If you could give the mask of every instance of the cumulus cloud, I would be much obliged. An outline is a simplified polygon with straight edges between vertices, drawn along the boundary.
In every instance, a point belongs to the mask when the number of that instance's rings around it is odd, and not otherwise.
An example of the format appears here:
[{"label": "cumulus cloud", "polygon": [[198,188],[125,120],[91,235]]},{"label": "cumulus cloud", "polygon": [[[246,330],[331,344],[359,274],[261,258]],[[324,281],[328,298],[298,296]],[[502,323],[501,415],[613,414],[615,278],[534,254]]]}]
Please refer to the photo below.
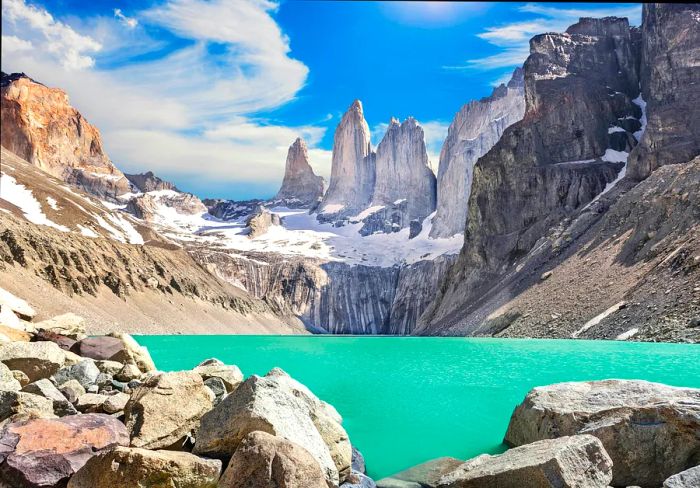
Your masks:
[{"label": "cumulus cloud", "polygon": [[91,56],[102,48],[101,44],[90,37],[79,34],[70,27],[62,22],[56,20],[45,10],[29,5],[23,0],[2,0],[2,7],[3,22],[11,25],[15,32],[21,32],[31,35],[31,38],[18,39],[15,35],[15,40],[23,40],[44,51],[59,61],[64,68],[74,70],[86,69],[93,66],[96,60]]},{"label": "cumulus cloud", "polygon": [[138,25],[138,20],[132,17],[128,17],[124,15],[121,9],[116,8],[112,11],[114,12],[114,17],[117,19],[125,26],[132,29]]},{"label": "cumulus cloud", "polygon": [[487,27],[477,36],[499,49],[496,54],[484,57],[466,60],[464,64],[457,66],[445,66],[446,69],[461,70],[476,70],[483,71],[510,68],[521,65],[529,54],[529,39],[538,34],[548,32],[564,32],[569,25],[577,22],[580,17],[603,17],[610,16],[627,17],[632,25],[639,25],[641,21],[641,5],[608,6],[599,8],[586,9],[566,8],[553,7],[539,4],[527,4],[518,8],[522,13],[536,14],[537,18]]},{"label": "cumulus cloud", "polygon": [[[330,152],[316,148],[326,129],[313,124],[290,127],[270,122],[256,115],[260,111],[273,109],[291,101],[306,82],[308,68],[290,55],[289,41],[272,16],[278,6],[270,1],[170,0],[129,17],[116,8],[113,16],[71,19],[71,26],[56,19],[46,9],[29,5],[23,0],[3,0],[3,71],[25,71],[43,83],[65,89],[75,106],[102,131],[106,149],[117,165],[128,172],[151,170],[185,178],[192,175],[218,183],[229,181],[274,184],[282,180],[287,148],[298,135],[308,140],[312,165],[321,174],[330,174]],[[149,39],[145,27],[154,26],[187,41],[165,51],[161,39]],[[140,57],[150,44],[152,53],[165,52],[169,53]],[[82,69],[80,76],[73,76],[74,69]],[[96,66],[92,52],[100,55]],[[102,41],[109,48],[101,51]],[[137,59],[127,58],[133,52]]]}]

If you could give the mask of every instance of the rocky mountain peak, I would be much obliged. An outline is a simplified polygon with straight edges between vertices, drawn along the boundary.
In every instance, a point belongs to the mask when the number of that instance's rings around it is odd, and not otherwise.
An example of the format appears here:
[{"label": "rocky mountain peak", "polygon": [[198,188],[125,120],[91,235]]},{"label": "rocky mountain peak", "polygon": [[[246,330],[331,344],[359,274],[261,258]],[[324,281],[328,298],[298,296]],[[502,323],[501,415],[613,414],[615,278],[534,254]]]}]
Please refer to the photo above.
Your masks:
[{"label": "rocky mountain peak", "polygon": [[359,100],[355,100],[343,116],[335,131],[330,182],[328,190],[325,194],[319,209],[319,213],[330,215],[352,212],[366,207],[372,197],[375,181],[375,159],[371,149],[370,130],[364,117],[362,105]]},{"label": "rocky mountain peak", "polygon": [[130,191],[129,183],[122,173],[114,166],[104,151],[99,131],[85,120],[81,114],[70,105],[68,97],[63,90],[47,87],[20,73],[9,75],[3,73],[1,93],[2,117],[0,136],[2,146],[27,161],[56,177],[100,196],[109,198]]},{"label": "rocky mountain peak", "polygon": [[303,138],[297,138],[289,148],[285,168],[285,173],[282,185],[274,199],[275,203],[294,208],[310,207],[317,204],[323,195],[325,182],[321,176],[317,176],[310,165],[307,146]]},{"label": "rocky mountain peak", "polygon": [[579,19],[579,22],[568,27],[565,32],[574,35],[574,34],[599,37],[604,36],[629,36],[629,23],[628,18],[611,16],[609,17],[599,18],[583,17]]},{"label": "rocky mountain peak", "polygon": [[129,181],[133,185],[141,192],[145,192],[167,190],[179,191],[173,183],[163,180],[157,176],[151,171],[146,171],[148,172],[137,174],[125,174],[125,176]]}]

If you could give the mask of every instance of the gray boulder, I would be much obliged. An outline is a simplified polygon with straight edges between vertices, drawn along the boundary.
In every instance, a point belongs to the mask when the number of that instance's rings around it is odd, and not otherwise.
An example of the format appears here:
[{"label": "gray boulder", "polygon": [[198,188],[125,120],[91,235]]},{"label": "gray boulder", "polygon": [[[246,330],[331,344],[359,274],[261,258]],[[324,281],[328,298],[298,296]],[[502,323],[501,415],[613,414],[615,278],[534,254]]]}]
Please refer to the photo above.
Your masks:
[{"label": "gray boulder", "polygon": [[671,477],[664,481],[663,488],[695,488],[700,487],[700,465],[686,470]]},{"label": "gray boulder", "polygon": [[62,349],[54,342],[13,342],[0,344],[0,362],[4,363],[10,370],[19,370],[26,374],[30,382],[43,378],[47,378],[53,374],[62,367],[65,361],[65,355]]},{"label": "gray boulder", "polygon": [[59,391],[64,395],[67,400],[74,404],[78,401],[79,397],[86,393],[85,389],[77,380],[73,379],[67,381],[58,387]]},{"label": "gray boulder", "polygon": [[53,411],[57,416],[62,417],[68,415],[73,415],[78,412],[68,399],[47,379],[41,379],[27,385],[22,390],[22,391],[38,395],[53,401]]},{"label": "gray boulder", "polygon": [[345,482],[340,485],[340,488],[378,488],[374,480],[363,473],[353,470],[347,478]]},{"label": "gray boulder", "polygon": [[31,393],[19,391],[0,391],[0,421],[4,421],[8,419],[15,420],[24,420],[34,418],[50,418],[55,416],[53,410],[53,402],[42,396]]},{"label": "gray boulder", "polygon": [[101,373],[95,363],[92,359],[83,359],[83,360],[73,365],[64,367],[57,371],[53,376],[55,383],[60,386],[70,380],[75,380],[86,389],[91,385],[95,384],[98,377]]},{"label": "gray boulder", "polygon": [[207,380],[211,378],[220,378],[225,385],[227,394],[231,392],[237,388],[243,380],[243,375],[240,369],[234,365],[227,365],[215,358],[211,358],[204,361],[192,370],[199,374],[203,380]]},{"label": "gray boulder", "polygon": [[642,486],[660,486],[666,478],[697,462],[700,449],[700,389],[678,388],[651,382],[632,380],[608,380],[604,381],[563,383],[535,388],[529,392],[524,401],[514,410],[504,441],[513,446],[519,446],[540,440],[579,434],[590,434],[600,439],[613,462],[613,484],[617,486],[637,485]]},{"label": "gray boulder", "polygon": [[0,363],[0,390],[13,391],[17,391],[21,389],[21,384],[15,377],[12,372],[4,363]]},{"label": "gray boulder", "polygon": [[422,463],[388,477],[378,480],[376,484],[380,488],[421,488],[425,487],[432,488],[436,487],[442,476],[456,469],[463,464],[463,461],[450,457],[442,457]]},{"label": "gray boulder", "polygon": [[612,462],[599,440],[589,434],[541,441],[515,448],[496,456],[482,455],[468,461],[452,472],[443,476],[438,483],[438,488],[607,488],[612,478]]}]

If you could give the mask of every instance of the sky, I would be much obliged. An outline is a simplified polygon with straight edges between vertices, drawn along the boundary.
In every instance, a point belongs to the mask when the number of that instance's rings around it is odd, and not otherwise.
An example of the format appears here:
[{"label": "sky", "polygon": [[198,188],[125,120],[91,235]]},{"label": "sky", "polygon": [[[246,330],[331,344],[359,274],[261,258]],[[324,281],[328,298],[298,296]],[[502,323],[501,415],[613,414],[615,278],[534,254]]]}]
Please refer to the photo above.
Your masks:
[{"label": "sky", "polygon": [[65,89],[73,105],[101,131],[106,151],[115,164],[125,172],[151,171],[202,197],[241,199],[272,197],[282,181],[287,150],[296,137],[305,138],[315,172],[329,178],[334,128],[354,99],[361,99],[375,147],[380,141],[391,117],[415,117],[424,128],[430,161],[437,172],[440,149],[452,117],[464,103],[486,96],[528,57],[528,39],[537,33],[563,31],[582,16],[626,16],[634,26],[641,23],[641,4],[382,2],[299,0],[125,0],[2,0],[2,71],[22,72],[47,85]]}]

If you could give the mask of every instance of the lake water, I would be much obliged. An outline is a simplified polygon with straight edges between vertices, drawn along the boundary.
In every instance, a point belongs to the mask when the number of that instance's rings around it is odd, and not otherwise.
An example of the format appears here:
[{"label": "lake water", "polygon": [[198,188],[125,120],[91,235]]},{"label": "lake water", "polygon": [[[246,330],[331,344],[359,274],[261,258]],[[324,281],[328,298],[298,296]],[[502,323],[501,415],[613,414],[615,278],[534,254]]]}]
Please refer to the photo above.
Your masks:
[{"label": "lake water", "polygon": [[209,356],[239,366],[245,375],[263,374],[277,365],[305,384],[319,397],[335,406],[342,416],[351,440],[364,454],[369,474],[378,479],[424,461],[443,456],[467,459],[482,453],[497,453],[505,449],[501,442],[513,409],[532,387],[559,382],[614,378],[651,380],[677,386],[700,387],[700,345],[589,341],[450,338],[315,336],[179,336],[138,336],[136,340],[149,348],[157,366],[163,370],[190,369]]}]

